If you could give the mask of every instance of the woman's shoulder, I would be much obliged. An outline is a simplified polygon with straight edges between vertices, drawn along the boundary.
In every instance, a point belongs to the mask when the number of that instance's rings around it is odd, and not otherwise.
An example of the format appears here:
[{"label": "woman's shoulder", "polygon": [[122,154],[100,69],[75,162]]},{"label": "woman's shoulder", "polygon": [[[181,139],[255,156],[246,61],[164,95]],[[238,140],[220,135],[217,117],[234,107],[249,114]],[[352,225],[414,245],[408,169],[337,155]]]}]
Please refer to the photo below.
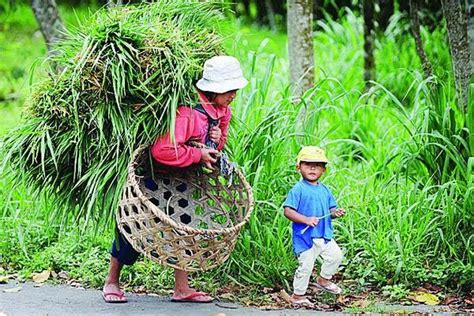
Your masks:
[{"label": "woman's shoulder", "polygon": [[177,116],[185,117],[189,117],[193,114],[193,110],[194,111],[192,107],[187,105],[179,105],[177,109]]}]

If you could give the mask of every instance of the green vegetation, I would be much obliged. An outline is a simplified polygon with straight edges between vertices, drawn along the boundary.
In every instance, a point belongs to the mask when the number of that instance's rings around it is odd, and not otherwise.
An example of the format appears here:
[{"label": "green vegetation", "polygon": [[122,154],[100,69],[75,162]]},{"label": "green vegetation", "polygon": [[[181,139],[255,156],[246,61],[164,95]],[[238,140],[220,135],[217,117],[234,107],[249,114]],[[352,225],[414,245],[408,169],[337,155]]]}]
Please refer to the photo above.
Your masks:
[{"label": "green vegetation", "polygon": [[[315,87],[306,93],[300,103],[294,104],[290,98],[284,34],[268,32],[231,22],[221,25],[222,31],[229,35],[225,42],[228,53],[238,57],[252,83],[240,93],[233,106],[234,115],[227,148],[230,155],[244,170],[253,188],[257,204],[250,222],[245,228],[230,259],[217,270],[195,275],[194,282],[199,286],[211,290],[232,282],[260,287],[279,285],[290,288],[296,262],[291,252],[291,231],[289,222],[282,214],[281,205],[288,190],[298,178],[294,164],[300,144],[319,144],[326,147],[331,163],[323,180],[334,192],[340,205],[348,210],[347,217],[335,221],[337,239],[346,252],[342,278],[355,280],[362,288],[367,282],[400,290],[387,292],[398,299],[408,290],[425,281],[456,290],[468,291],[474,280],[473,209],[474,149],[470,132],[473,128],[472,103],[468,110],[457,108],[445,31],[442,25],[431,33],[423,32],[427,52],[435,63],[437,76],[424,81],[412,38],[404,32],[407,23],[401,18],[393,19],[384,36],[378,38],[376,59],[378,80],[369,91],[363,91],[362,20],[349,13],[341,22],[322,22],[315,38],[317,81]],[[107,250],[112,240],[111,221],[91,223],[82,232],[71,218],[52,217],[59,209],[46,195],[34,196],[30,186],[19,185],[7,168],[0,179],[0,202],[2,206],[0,224],[0,266],[18,270],[26,277],[32,272],[44,269],[65,270],[85,284],[100,287],[105,277],[108,258]],[[22,6],[25,14],[21,21],[8,24],[8,31],[0,32],[1,62],[0,78],[13,78],[14,68],[19,66],[25,72],[14,81],[0,81],[0,95],[19,93],[19,98],[0,102],[1,134],[19,124],[19,112],[28,93],[28,68],[34,59],[45,54],[41,39],[31,40],[35,28],[31,14]],[[171,288],[172,271],[145,260],[124,271],[123,279],[128,286],[143,285],[152,290]],[[22,63],[17,61],[17,41],[24,43]],[[35,82],[41,79],[43,67],[37,67]],[[304,119],[299,118],[302,108],[306,111]]]},{"label": "green vegetation", "polygon": [[101,10],[88,21],[71,31],[56,49],[58,54],[52,60],[61,71],[42,81],[33,91],[25,117],[25,122],[8,134],[3,145],[6,159],[13,170],[19,170],[23,181],[48,195],[65,214],[59,214],[60,219],[70,216],[76,219],[83,217],[87,226],[89,219],[112,219],[121,195],[121,189],[125,182],[130,157],[140,144],[150,144],[156,137],[173,128],[170,123],[175,115],[179,100],[188,104],[193,104],[195,94],[191,87],[201,74],[201,67],[205,60],[222,52],[221,40],[214,30],[219,14],[207,3],[162,0],[154,5],[129,6],[126,10]]}]

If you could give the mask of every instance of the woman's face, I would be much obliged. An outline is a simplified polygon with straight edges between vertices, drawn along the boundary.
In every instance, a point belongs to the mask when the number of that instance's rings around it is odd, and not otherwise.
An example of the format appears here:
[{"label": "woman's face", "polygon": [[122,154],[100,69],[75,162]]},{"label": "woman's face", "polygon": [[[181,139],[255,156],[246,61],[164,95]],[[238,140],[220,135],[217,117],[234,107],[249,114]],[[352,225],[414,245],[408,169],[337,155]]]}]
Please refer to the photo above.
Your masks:
[{"label": "woman's face", "polygon": [[233,90],[223,93],[217,93],[214,99],[212,100],[215,105],[219,107],[225,107],[229,106],[231,102],[232,102],[236,95],[237,90]]}]

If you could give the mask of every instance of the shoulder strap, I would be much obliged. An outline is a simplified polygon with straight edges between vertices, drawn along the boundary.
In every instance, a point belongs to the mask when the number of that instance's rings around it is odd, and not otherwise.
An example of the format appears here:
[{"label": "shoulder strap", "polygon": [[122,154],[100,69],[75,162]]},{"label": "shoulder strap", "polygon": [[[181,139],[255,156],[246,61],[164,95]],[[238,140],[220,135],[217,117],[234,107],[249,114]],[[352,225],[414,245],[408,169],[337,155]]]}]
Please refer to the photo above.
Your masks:
[{"label": "shoulder strap", "polygon": [[215,149],[217,148],[218,144],[209,139],[209,131],[212,127],[220,125],[219,124],[219,120],[216,120],[211,117],[210,116],[205,110],[202,105],[203,104],[198,103],[192,108],[195,110],[205,115],[207,115],[206,116],[208,120],[208,134],[206,137],[205,145],[209,147]]}]

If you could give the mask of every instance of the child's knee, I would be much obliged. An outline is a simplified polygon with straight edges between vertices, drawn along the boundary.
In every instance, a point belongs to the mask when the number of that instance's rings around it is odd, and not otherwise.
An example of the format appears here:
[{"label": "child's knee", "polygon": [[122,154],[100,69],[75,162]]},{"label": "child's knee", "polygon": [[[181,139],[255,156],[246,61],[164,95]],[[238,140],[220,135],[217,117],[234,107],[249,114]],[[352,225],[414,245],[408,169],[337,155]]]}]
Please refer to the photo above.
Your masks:
[{"label": "child's knee", "polygon": [[295,277],[298,278],[303,278],[303,277],[311,274],[312,272],[313,266],[305,265],[300,265],[297,269],[295,273]]},{"label": "child's knee", "polygon": [[328,258],[331,263],[339,265],[342,261],[344,256],[343,253],[339,247],[336,248],[335,247],[331,253],[330,257]]}]

